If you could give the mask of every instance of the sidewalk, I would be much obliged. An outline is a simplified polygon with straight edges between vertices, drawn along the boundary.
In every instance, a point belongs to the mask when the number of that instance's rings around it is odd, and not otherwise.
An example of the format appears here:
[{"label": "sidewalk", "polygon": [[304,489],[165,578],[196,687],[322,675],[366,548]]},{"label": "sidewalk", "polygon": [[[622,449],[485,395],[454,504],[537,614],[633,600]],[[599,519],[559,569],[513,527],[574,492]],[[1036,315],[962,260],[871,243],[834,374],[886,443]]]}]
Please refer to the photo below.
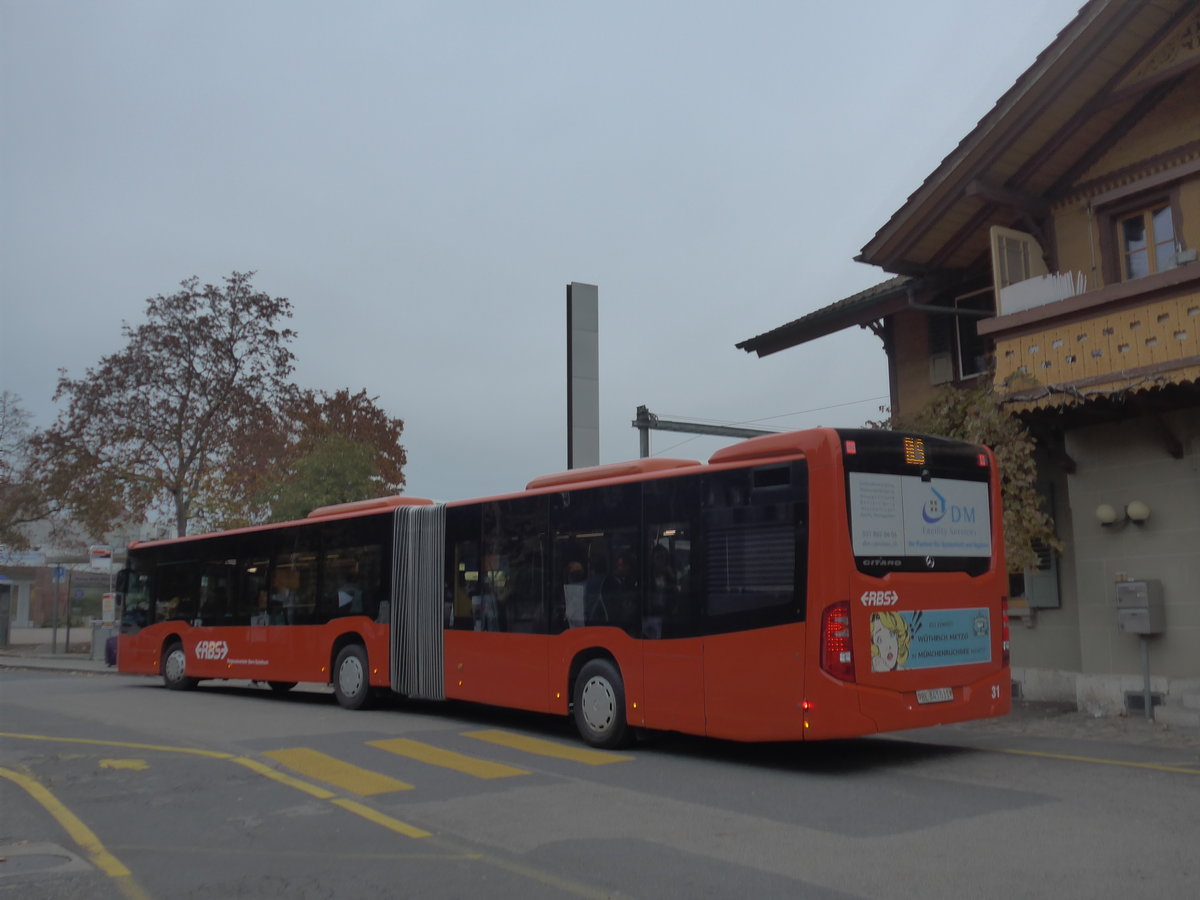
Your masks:
[{"label": "sidewalk", "polygon": [[0,668],[25,668],[98,673],[116,673],[116,668],[107,666],[102,657],[98,661],[92,658],[91,627],[77,628],[72,627],[70,635],[71,640],[69,650],[64,645],[66,634],[64,628],[58,629],[57,640],[52,646],[53,630],[48,628],[11,629],[9,646],[0,648]]},{"label": "sidewalk", "polygon": [[65,627],[58,628],[56,634],[53,628],[11,628],[8,646],[0,648],[0,668],[24,668],[87,672],[116,673],[116,668],[107,666],[103,659],[103,649],[100,647],[99,659],[92,659],[92,629],[90,625],[70,628],[70,646],[66,647],[67,631]]}]

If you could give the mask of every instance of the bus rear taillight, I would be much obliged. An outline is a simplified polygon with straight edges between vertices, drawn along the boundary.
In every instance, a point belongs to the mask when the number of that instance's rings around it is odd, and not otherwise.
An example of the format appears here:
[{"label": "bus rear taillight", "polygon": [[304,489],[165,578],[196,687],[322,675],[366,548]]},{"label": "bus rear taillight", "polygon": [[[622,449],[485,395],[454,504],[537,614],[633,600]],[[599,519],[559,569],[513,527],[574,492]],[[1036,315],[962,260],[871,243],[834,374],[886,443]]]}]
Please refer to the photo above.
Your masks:
[{"label": "bus rear taillight", "polygon": [[1010,665],[1010,626],[1008,612],[1008,597],[1002,597],[1001,606],[1002,630],[1002,665],[1006,667]]},{"label": "bus rear taillight", "polygon": [[851,611],[849,601],[843,601],[825,609],[822,616],[821,633],[821,668],[835,678],[851,682],[855,680],[855,673],[853,660],[850,615]]}]

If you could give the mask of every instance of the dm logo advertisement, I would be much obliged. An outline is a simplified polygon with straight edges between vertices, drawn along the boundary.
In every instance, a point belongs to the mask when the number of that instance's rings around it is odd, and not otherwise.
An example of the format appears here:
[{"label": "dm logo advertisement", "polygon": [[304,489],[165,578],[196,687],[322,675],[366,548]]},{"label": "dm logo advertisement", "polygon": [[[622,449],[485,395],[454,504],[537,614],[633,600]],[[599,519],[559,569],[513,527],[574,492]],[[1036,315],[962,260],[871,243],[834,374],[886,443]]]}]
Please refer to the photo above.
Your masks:
[{"label": "dm logo advertisement", "polygon": [[869,473],[851,473],[850,480],[855,555],[899,555],[925,557],[952,556],[989,556],[991,539],[987,483],[940,479],[934,482],[923,482],[919,477]]},{"label": "dm logo advertisement", "polygon": [[927,500],[922,508],[922,517],[926,523],[935,524],[941,521],[946,514],[946,505],[944,495],[931,487],[930,492],[932,496]]},{"label": "dm logo advertisement", "polygon": [[905,552],[912,555],[951,556],[987,556],[990,548],[990,523],[986,483],[957,481],[923,482],[918,478],[905,478],[902,487],[905,522]]}]

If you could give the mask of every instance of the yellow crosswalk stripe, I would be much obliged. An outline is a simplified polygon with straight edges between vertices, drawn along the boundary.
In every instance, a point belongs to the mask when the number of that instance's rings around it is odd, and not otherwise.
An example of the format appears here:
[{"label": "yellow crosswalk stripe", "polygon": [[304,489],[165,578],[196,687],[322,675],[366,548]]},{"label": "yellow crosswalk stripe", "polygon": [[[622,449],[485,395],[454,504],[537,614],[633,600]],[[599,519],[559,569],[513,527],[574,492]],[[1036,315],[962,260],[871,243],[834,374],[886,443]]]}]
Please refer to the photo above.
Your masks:
[{"label": "yellow crosswalk stripe", "polygon": [[449,769],[483,779],[491,779],[527,775],[528,771],[510,766],[476,758],[409,739],[396,738],[367,742],[370,746],[425,763]]},{"label": "yellow crosswalk stripe", "polygon": [[484,741],[538,755],[573,761],[589,765],[599,765],[632,760],[633,757],[605,751],[601,751],[524,736],[499,730],[482,730],[463,733],[463,736]]},{"label": "yellow crosswalk stripe", "polygon": [[432,836],[429,832],[396,819],[379,811],[347,798],[335,798],[331,802],[359,816],[407,837],[419,839]]},{"label": "yellow crosswalk stripe", "polygon": [[264,752],[264,755],[301,774],[335,786],[360,796],[370,796],[385,793],[412,789],[412,785],[385,775],[344,762],[320,752],[306,748],[291,748]]}]

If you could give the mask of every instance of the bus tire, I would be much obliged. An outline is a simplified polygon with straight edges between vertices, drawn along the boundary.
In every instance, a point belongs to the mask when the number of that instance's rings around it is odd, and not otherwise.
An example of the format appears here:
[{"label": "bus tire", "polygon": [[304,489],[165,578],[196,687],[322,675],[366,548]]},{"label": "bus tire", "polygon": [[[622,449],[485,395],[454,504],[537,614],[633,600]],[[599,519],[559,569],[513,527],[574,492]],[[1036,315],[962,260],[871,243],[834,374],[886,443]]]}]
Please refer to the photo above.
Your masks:
[{"label": "bus tire", "polygon": [[576,678],[573,690],[573,715],[577,730],[584,741],[592,746],[603,749],[614,749],[625,745],[630,735],[626,720],[623,682],[618,668],[608,659],[599,658],[591,660],[584,664]]},{"label": "bus tire", "polygon": [[268,685],[272,692],[279,694],[287,693],[297,685],[297,682],[277,681],[269,681]]},{"label": "bus tire", "polygon": [[197,686],[198,679],[186,677],[186,655],[181,642],[175,640],[166,649],[163,656],[161,671],[165,688],[172,690],[189,690]]},{"label": "bus tire", "polygon": [[369,682],[369,673],[366,649],[360,644],[348,644],[338,653],[334,667],[333,680],[334,692],[338,703],[344,708],[354,710],[363,709],[369,705],[372,694]]}]

